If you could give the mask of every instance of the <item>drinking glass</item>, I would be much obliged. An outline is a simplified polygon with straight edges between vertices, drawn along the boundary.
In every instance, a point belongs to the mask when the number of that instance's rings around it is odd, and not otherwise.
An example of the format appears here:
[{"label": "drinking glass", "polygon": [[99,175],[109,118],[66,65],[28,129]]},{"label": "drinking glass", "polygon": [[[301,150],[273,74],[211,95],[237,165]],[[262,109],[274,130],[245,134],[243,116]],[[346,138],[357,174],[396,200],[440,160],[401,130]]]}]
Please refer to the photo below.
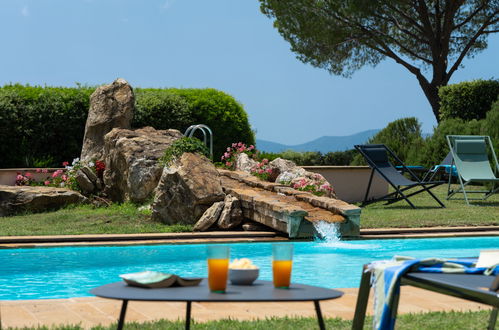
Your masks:
[{"label": "drinking glass", "polygon": [[288,289],[290,285],[292,267],[293,245],[291,244],[273,244],[272,248],[273,252],[273,260],[272,264],[273,274],[273,279],[274,287],[282,289]]},{"label": "drinking glass", "polygon": [[230,249],[228,246],[214,245],[209,245],[208,248],[208,280],[210,291],[220,293],[224,293],[226,289],[227,282],[229,261]]}]

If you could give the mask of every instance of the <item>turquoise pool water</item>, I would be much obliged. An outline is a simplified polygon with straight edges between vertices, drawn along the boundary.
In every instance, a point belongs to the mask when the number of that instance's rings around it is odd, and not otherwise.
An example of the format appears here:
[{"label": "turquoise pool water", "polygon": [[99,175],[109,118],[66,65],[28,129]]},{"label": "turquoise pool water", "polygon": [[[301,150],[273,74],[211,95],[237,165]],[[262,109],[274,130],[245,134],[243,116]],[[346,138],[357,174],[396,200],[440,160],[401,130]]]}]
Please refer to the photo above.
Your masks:
[{"label": "turquoise pool water", "polygon": [[[206,245],[158,245],[152,246],[102,247],[80,247],[13,249],[0,250],[0,300],[63,298],[89,296],[88,292],[91,288],[120,280],[118,274],[149,270],[154,270],[173,273],[183,276],[206,277]],[[358,287],[362,265],[370,261],[390,258],[397,254],[416,257],[476,257],[482,249],[499,248],[499,237],[481,237],[476,238],[403,239],[349,241],[333,243],[303,242],[294,243],[295,247],[292,281],[296,282],[334,288]],[[271,280],[271,243],[242,243],[231,245],[231,258],[250,257],[261,270],[260,279]]]}]

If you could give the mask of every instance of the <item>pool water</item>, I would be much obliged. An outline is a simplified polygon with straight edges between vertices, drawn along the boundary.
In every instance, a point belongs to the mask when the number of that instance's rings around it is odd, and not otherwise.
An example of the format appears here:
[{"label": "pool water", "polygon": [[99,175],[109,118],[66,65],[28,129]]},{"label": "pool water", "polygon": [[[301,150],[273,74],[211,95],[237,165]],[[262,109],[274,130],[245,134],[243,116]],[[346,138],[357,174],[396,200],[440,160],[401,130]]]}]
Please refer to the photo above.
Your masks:
[{"label": "pool water", "polygon": [[[206,256],[206,245],[197,245],[165,245],[131,246],[39,248],[25,249],[8,249],[0,250],[0,300],[59,298],[90,296],[88,291],[97,286],[120,280],[119,274],[150,270],[162,271],[188,277],[207,277]],[[293,243],[295,248],[292,278],[293,282],[336,288],[358,287],[363,264],[376,260],[388,259],[396,255],[402,255],[422,258],[433,257],[476,257],[482,249],[499,248],[499,237],[463,238],[407,239],[365,240],[328,243],[314,242],[301,242]],[[271,280],[271,243],[240,243],[231,245],[231,258],[249,257],[260,269],[260,279]]]}]

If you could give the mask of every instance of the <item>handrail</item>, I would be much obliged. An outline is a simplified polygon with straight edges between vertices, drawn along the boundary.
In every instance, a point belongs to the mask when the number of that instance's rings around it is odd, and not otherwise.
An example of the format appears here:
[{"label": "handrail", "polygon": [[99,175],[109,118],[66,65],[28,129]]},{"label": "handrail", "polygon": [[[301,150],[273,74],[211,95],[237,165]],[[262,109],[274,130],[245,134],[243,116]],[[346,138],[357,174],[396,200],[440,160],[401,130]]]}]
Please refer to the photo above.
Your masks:
[{"label": "handrail", "polygon": [[211,130],[207,125],[201,124],[195,124],[197,125],[192,125],[187,128],[183,136],[192,137],[197,130],[201,130],[203,134],[203,138],[205,145],[208,145],[207,140],[207,132],[209,136],[209,145],[210,157],[213,161],[213,135]]}]

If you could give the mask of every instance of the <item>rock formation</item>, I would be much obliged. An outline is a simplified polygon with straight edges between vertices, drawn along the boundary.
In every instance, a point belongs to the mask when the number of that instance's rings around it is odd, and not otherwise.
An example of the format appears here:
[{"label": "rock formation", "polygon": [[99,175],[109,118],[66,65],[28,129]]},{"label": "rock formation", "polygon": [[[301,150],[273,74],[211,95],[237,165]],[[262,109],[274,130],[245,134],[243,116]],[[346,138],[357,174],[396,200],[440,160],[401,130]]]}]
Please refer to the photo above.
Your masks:
[{"label": "rock formation", "polygon": [[86,198],[79,193],[75,191],[63,188],[32,186],[12,186],[0,185],[0,216],[6,216],[21,212],[29,211],[30,212],[40,212],[53,209],[57,209],[69,204],[80,203],[86,201]]},{"label": "rock formation", "polygon": [[226,230],[232,229],[239,226],[243,222],[243,217],[241,208],[240,203],[238,199],[231,195],[227,195],[224,201],[224,205],[223,210],[217,222],[218,228]]},{"label": "rock formation", "polygon": [[257,162],[249,157],[246,153],[243,153],[239,154],[236,160],[236,164],[235,169],[239,171],[250,172],[252,168],[256,166]]},{"label": "rock formation", "polygon": [[208,208],[195,225],[193,229],[195,231],[205,231],[207,230],[213,225],[217,222],[224,207],[224,202],[216,202],[209,208]]},{"label": "rock formation", "polygon": [[139,203],[145,201],[152,196],[152,194],[158,183],[162,173],[163,167],[157,160],[163,156],[165,149],[175,141],[183,136],[178,130],[155,130],[152,126],[139,129],[133,130],[115,128],[105,136],[105,146],[104,151],[106,168],[104,175],[105,192],[112,201],[122,202],[128,200]]},{"label": "rock formation", "polygon": [[225,196],[221,186],[219,174],[210,160],[203,156],[197,154],[185,153],[169,166],[164,168],[160,181],[155,191],[155,197],[152,207],[153,210],[152,217],[169,224],[177,223],[190,224],[196,223],[201,216],[212,204],[223,200]]},{"label": "rock formation", "polygon": [[132,87],[124,79],[118,78],[111,84],[101,86],[94,91],[90,98],[90,107],[86,123],[82,151],[80,156],[81,160],[93,161],[102,159],[104,147],[104,136],[114,128],[122,128],[126,129],[130,128],[131,121],[133,117],[135,99]]}]

